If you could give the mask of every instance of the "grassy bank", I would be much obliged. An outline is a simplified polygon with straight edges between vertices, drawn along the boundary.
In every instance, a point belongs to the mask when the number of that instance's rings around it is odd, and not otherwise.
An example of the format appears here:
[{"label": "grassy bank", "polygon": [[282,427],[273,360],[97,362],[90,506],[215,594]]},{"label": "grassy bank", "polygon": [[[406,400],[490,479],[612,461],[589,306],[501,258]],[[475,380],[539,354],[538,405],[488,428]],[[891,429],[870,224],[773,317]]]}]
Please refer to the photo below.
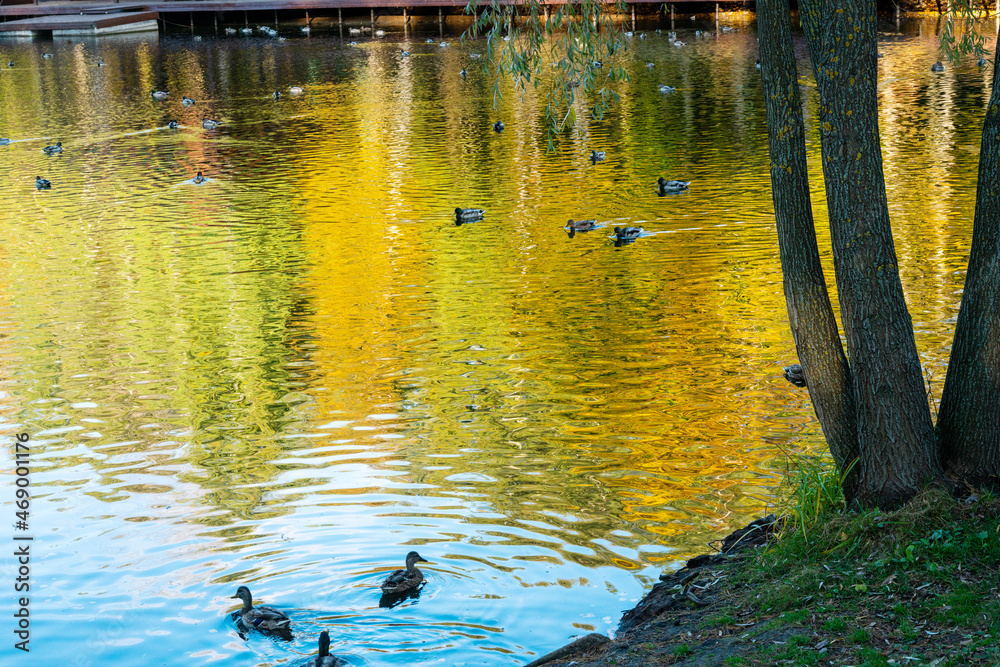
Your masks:
[{"label": "grassy bank", "polygon": [[833,472],[814,467],[799,476],[784,512],[784,523],[767,545],[698,565],[696,558],[649,593],[667,601],[666,610],[643,622],[592,654],[551,662],[553,667],[575,661],[580,667],[674,665],[849,665],[869,667],[888,665],[1000,665],[1000,499],[983,492],[958,501],[939,489],[929,489],[903,509],[893,512],[846,513]]}]

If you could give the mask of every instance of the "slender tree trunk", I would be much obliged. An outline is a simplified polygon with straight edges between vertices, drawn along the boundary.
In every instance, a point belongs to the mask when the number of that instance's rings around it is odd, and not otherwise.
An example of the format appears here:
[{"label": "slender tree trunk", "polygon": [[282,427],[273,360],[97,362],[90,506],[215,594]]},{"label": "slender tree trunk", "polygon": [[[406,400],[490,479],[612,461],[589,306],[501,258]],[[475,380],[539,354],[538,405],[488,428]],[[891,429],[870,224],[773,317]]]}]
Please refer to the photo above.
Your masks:
[{"label": "slender tree trunk", "polygon": [[801,0],[803,23],[814,63],[820,106],[820,136],[840,308],[848,347],[859,434],[860,466],[859,494],[862,503],[891,509],[905,502],[940,472],[939,458],[910,319],[903,296],[890,225],[878,129],[876,9],[874,0]]},{"label": "slender tree trunk", "polygon": [[[942,459],[946,469],[960,479],[974,485],[1000,484],[1000,70],[995,68],[990,101],[985,117],[981,145],[973,236],[961,305],[939,414],[938,425]],[[1000,58],[1000,41],[996,55]]]},{"label": "slender tree trunk", "polygon": [[850,503],[854,501],[859,468],[855,464],[858,454],[857,426],[851,376],[828,293],[817,244],[809,190],[804,126],[790,22],[789,0],[757,0],[757,15],[762,82],[767,113],[772,189],[787,308],[799,359],[804,369],[812,402],[837,467],[842,472],[851,470],[844,483],[845,495]]}]

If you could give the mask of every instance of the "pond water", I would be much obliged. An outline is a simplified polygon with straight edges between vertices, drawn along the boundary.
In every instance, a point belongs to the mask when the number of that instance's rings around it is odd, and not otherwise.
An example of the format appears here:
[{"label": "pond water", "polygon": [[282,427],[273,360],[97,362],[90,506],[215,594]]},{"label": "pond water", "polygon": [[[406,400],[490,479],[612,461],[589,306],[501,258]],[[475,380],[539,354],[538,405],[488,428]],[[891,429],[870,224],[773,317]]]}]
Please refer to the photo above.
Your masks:
[{"label": "pond water", "polygon": [[[698,39],[713,23],[683,20],[677,26],[685,48],[672,48],[664,31],[633,42],[621,103],[600,123],[587,120],[582,101],[576,125],[547,154],[540,95],[508,89],[494,110],[490,82],[470,57],[483,43],[426,43],[427,34],[394,32],[376,40],[286,29],[289,40],[203,35],[1,42],[0,113],[0,186],[0,429],[30,435],[31,501],[29,530],[5,529],[5,537],[31,535],[31,664],[292,665],[314,652],[319,631],[330,630],[334,652],[352,665],[519,665],[588,631],[608,632],[660,574],[773,505],[789,453],[820,454],[824,447],[805,392],[780,379],[781,366],[796,361],[786,318],[770,197],[766,132],[752,27]],[[940,393],[970,237],[981,120],[992,72],[969,61],[937,75],[934,21],[883,25],[882,133],[901,269],[932,391]],[[236,632],[233,595],[240,584],[293,618],[292,642]],[[413,548],[425,558],[426,585],[418,598],[380,608],[378,583]],[[5,526],[15,523],[13,444],[3,457]],[[609,229],[640,225],[650,234],[616,248]],[[657,197],[658,176],[693,181],[688,192]],[[567,219],[596,218],[604,227],[570,237],[563,226]],[[485,220],[456,226],[454,207],[484,207]],[[0,656],[14,656],[11,615],[4,615]],[[809,123],[816,103],[803,65]],[[823,221],[822,184],[814,179],[818,221]],[[65,152],[48,157],[41,148],[58,140]],[[1,573],[12,582],[16,566],[8,555]],[[51,190],[35,190],[36,175],[51,180]],[[588,161],[591,149],[607,151],[604,162]]]}]

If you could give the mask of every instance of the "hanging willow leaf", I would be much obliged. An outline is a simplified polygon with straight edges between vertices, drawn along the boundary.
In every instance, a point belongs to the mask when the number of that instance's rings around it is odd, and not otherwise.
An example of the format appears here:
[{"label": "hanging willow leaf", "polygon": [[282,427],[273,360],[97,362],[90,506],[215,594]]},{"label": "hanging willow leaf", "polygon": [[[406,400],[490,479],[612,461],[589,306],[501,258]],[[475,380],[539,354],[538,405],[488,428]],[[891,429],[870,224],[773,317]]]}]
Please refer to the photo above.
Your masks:
[{"label": "hanging willow leaf", "polygon": [[[614,85],[630,80],[620,60],[626,55],[628,41],[621,26],[616,25],[611,14],[623,14],[628,10],[624,0],[605,2],[594,0],[570,1],[546,14],[546,8],[537,0],[524,0],[517,4],[500,4],[500,0],[490,0],[489,4],[471,0],[464,11],[475,18],[461,38],[486,35],[486,52],[482,65],[483,71],[494,77],[493,105],[503,98],[499,89],[500,81],[509,77],[517,91],[523,95],[528,84],[545,90],[544,124],[546,128],[548,151],[554,151],[557,135],[572,126],[576,118],[576,87],[592,99],[590,114],[594,118],[601,121],[610,107],[620,101]],[[543,71],[543,52],[548,55],[554,66]]]}]

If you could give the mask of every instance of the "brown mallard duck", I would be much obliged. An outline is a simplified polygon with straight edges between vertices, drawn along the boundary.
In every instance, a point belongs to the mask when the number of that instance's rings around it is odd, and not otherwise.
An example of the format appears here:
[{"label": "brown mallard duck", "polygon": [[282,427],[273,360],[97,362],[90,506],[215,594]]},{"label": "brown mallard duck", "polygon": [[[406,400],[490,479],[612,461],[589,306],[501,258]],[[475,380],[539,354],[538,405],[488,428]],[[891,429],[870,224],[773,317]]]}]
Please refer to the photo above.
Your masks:
[{"label": "brown mallard duck", "polygon": [[588,231],[593,230],[596,226],[596,220],[592,219],[588,220],[579,220],[575,221],[570,219],[565,227],[577,231]]},{"label": "brown mallard duck", "polygon": [[252,596],[247,586],[240,586],[233,597],[243,600],[243,608],[238,612],[239,617],[247,628],[254,628],[266,632],[271,631],[288,632],[290,624],[290,618],[281,611],[266,606],[254,607],[252,603]]},{"label": "brown mallard duck", "polygon": [[429,562],[424,559],[415,551],[410,551],[406,557],[406,568],[397,570],[392,573],[384,580],[380,586],[382,593],[388,595],[393,595],[410,591],[417,587],[424,579],[422,572],[414,566],[418,562]]},{"label": "brown mallard duck", "polygon": [[328,632],[324,630],[320,635],[318,645],[319,650],[318,654],[305,663],[304,667],[345,667],[345,663],[335,656],[329,653],[330,640]]},{"label": "brown mallard duck", "polygon": [[803,387],[807,386],[807,382],[805,376],[803,367],[797,363],[783,368],[783,372],[784,378],[796,386]]}]

